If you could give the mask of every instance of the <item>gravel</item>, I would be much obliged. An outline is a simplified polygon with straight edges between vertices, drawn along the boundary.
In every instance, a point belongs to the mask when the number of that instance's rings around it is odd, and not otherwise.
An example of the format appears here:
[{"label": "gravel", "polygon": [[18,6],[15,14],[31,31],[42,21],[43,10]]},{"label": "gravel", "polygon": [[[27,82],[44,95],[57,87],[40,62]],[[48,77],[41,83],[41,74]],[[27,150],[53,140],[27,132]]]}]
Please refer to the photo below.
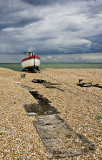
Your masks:
[{"label": "gravel", "polygon": [[[102,117],[102,89],[97,87],[83,87],[77,86],[79,79],[83,79],[84,83],[92,82],[93,85],[98,84],[102,87],[102,69],[44,69],[39,73],[29,73],[25,72],[26,76],[22,78],[21,75],[23,72],[14,71],[9,69],[0,68],[0,159],[6,160],[6,159],[10,160],[15,159],[20,160],[24,159],[31,160],[46,160],[51,159],[52,155],[47,151],[36,130],[33,124],[33,121],[36,121],[36,116],[27,116],[24,107],[25,104],[36,103],[37,105],[37,100],[30,94],[28,88],[22,88],[22,86],[29,86],[34,91],[38,91],[42,95],[52,102],[52,103],[60,113],[60,117],[65,120],[68,125],[76,132],[84,136],[96,146],[96,149],[94,153],[67,158],[63,159],[70,160],[102,160],[102,119],[96,117]],[[32,83],[32,79],[40,79],[45,80],[52,83],[57,83],[54,86],[58,87],[64,91],[59,90],[54,88],[45,88],[42,84]],[[59,83],[61,85],[56,85]]]}]

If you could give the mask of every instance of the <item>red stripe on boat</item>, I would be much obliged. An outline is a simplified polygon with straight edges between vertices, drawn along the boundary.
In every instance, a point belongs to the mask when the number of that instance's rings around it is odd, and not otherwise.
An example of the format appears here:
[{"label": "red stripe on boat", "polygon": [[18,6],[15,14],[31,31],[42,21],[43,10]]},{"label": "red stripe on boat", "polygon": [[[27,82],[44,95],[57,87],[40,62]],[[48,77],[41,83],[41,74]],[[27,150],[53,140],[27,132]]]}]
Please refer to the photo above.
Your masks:
[{"label": "red stripe on boat", "polygon": [[34,59],[32,58],[39,59],[40,61],[40,57],[38,56],[32,56],[22,59],[21,63],[22,62],[23,62],[27,60]]}]

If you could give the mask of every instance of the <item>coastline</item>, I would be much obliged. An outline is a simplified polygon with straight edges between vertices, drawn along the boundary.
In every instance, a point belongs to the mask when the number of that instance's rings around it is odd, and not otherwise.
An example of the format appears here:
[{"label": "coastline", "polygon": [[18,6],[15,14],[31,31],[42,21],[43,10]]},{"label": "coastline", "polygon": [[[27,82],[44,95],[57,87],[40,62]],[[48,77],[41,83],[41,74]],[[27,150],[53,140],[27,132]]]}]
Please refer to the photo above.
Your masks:
[{"label": "coastline", "polygon": [[[59,69],[102,69],[102,63],[97,63],[93,62],[95,63],[90,63],[86,62],[82,63],[78,62],[80,63],[41,63],[40,68],[40,70],[48,68]],[[11,69],[15,71],[22,71],[21,63],[0,63],[0,68],[6,68]]]},{"label": "coastline", "polygon": [[[37,103],[37,100],[33,98],[31,94],[29,94],[29,90],[21,87],[22,85],[27,86],[33,87],[33,90],[38,92],[49,100],[50,100],[60,113],[60,117],[64,119],[75,131],[75,132],[79,133],[83,135],[93,143],[97,147],[94,153],[83,155],[78,156],[78,160],[85,159],[97,159],[101,160],[102,146],[101,140],[102,138],[102,119],[98,119],[97,116],[102,116],[102,89],[95,87],[86,87],[80,88],[82,87],[77,86],[78,80],[83,78],[84,82],[92,82],[92,84],[98,84],[102,86],[102,69],[52,69],[50,68],[42,69],[40,73],[24,73],[26,74],[25,78],[21,78],[21,74],[25,72],[14,71],[9,69],[0,68],[0,84],[1,88],[0,97],[0,114],[1,119],[0,130],[1,135],[0,136],[0,148],[1,152],[0,158],[5,159],[9,158],[10,159],[32,159],[49,159],[49,154],[39,136],[32,122],[37,118],[34,116],[27,116],[24,108],[24,104]],[[46,88],[41,85],[36,83],[32,83],[32,79],[42,79],[52,83],[58,83],[61,85],[57,86],[65,91],[63,92],[57,89],[50,88]],[[65,158],[68,159],[74,159],[73,158]]]}]

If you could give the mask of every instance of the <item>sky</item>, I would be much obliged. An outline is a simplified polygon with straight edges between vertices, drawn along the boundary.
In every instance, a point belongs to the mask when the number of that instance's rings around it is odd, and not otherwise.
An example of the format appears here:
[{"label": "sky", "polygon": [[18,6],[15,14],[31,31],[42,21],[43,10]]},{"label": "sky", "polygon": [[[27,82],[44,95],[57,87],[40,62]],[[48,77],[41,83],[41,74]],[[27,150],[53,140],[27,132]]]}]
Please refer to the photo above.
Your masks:
[{"label": "sky", "polygon": [[34,49],[36,55],[40,56],[42,62],[98,62],[102,62],[102,0],[0,0],[0,63],[20,63],[21,59],[25,57],[24,52],[27,51],[33,51]]}]

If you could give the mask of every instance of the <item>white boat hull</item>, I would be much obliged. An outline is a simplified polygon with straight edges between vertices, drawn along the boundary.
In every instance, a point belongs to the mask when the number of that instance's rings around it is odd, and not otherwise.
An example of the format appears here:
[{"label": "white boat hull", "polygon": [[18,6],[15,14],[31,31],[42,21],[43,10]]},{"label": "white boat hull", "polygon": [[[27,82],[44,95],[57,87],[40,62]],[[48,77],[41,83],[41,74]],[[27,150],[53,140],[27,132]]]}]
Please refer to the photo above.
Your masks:
[{"label": "white boat hull", "polygon": [[33,69],[38,69],[40,65],[40,57],[36,56],[33,56],[29,57],[22,59],[21,63],[22,69],[30,69],[28,70]]}]

